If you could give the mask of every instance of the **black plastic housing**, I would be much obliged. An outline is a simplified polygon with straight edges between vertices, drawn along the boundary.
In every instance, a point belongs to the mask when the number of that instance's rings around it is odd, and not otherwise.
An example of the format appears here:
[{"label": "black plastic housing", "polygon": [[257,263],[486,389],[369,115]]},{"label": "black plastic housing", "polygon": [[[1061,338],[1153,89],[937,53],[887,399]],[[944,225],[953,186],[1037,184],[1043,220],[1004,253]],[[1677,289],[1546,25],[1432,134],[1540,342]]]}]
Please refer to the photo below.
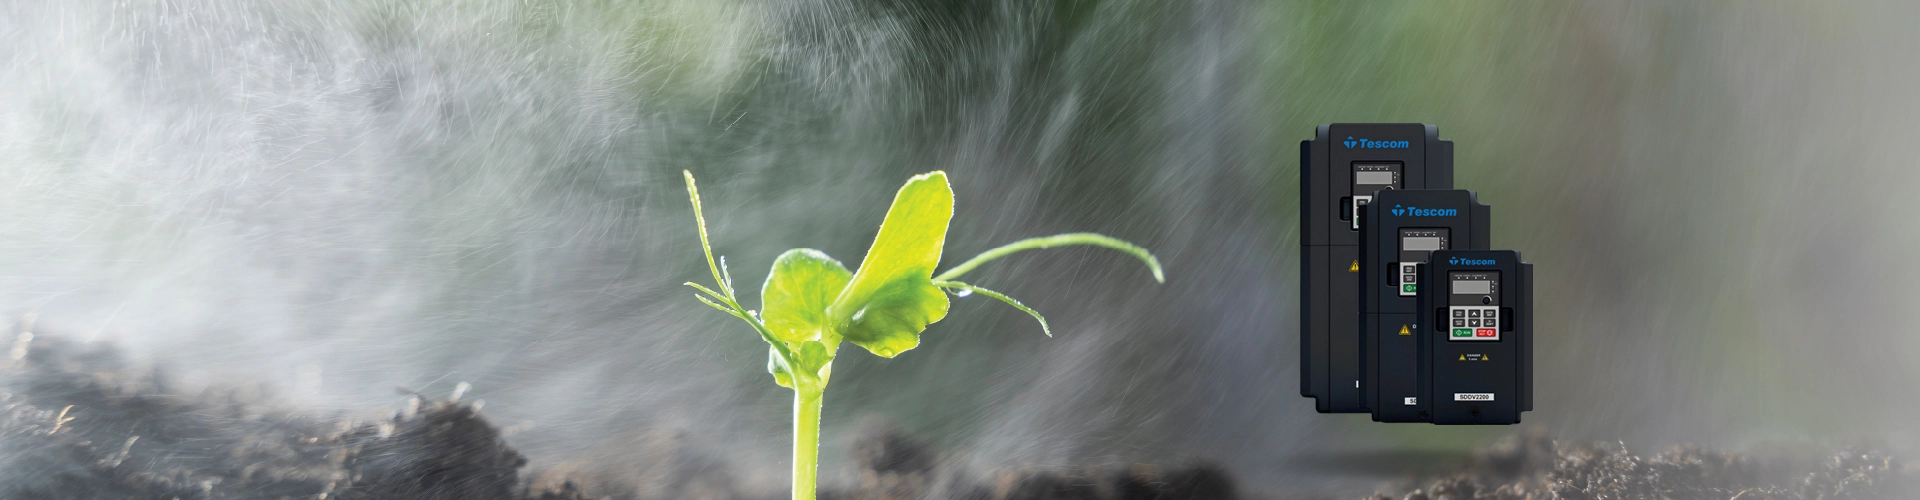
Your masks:
[{"label": "black plastic housing", "polygon": [[[1421,265],[1418,306],[1428,326],[1418,336],[1422,374],[1420,410],[1427,412],[1433,424],[1457,425],[1518,424],[1522,413],[1533,409],[1533,268],[1512,250],[1445,250],[1432,252],[1428,263]],[[1499,312],[1498,340],[1471,340],[1471,336],[1455,337],[1449,306],[1473,306],[1475,301],[1459,299],[1472,296],[1450,293],[1450,277],[1498,273],[1496,289],[1481,300]]]},{"label": "black plastic housing", "polygon": [[1359,264],[1359,232],[1352,219],[1360,216],[1354,202],[1356,196],[1369,196],[1377,190],[1355,185],[1355,169],[1374,165],[1397,174],[1394,189],[1451,189],[1453,182],[1453,144],[1438,137],[1436,126],[1420,124],[1335,124],[1319,125],[1314,139],[1301,142],[1301,254],[1300,375],[1301,395],[1315,399],[1316,410],[1323,413],[1367,413],[1360,381],[1362,372]]},{"label": "black plastic housing", "polygon": [[1360,261],[1362,400],[1377,422],[1421,422],[1429,420],[1419,407],[1420,393],[1419,349],[1415,334],[1425,322],[1419,312],[1417,267],[1408,268],[1427,261],[1430,250],[1410,250],[1408,239],[1442,238],[1443,248],[1455,250],[1486,249],[1490,246],[1490,207],[1479,203],[1474,192],[1466,190],[1381,190],[1363,213]]}]

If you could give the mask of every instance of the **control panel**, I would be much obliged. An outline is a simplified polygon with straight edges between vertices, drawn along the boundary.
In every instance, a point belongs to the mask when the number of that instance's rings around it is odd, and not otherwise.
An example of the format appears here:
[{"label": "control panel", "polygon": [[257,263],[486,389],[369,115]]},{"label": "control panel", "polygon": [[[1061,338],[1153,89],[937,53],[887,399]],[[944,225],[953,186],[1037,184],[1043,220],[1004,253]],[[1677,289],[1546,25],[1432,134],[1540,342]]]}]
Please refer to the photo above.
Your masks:
[{"label": "control panel", "polygon": [[1483,271],[1473,272],[1455,271],[1448,275],[1447,309],[1449,341],[1500,341],[1500,273],[1496,271]]},{"label": "control panel", "polygon": [[1399,296],[1411,298],[1417,294],[1416,274],[1419,263],[1425,262],[1428,254],[1433,251],[1452,248],[1450,244],[1450,228],[1399,228],[1399,251],[1390,267],[1397,267],[1398,271],[1394,273],[1397,280],[1392,285]]},{"label": "control panel", "polygon": [[1356,230],[1360,228],[1359,218],[1354,216],[1371,201],[1373,193],[1383,190],[1403,188],[1401,172],[1404,165],[1400,162],[1355,162],[1353,166],[1352,186],[1351,194],[1348,198],[1347,210],[1341,215],[1350,222],[1350,229]]}]

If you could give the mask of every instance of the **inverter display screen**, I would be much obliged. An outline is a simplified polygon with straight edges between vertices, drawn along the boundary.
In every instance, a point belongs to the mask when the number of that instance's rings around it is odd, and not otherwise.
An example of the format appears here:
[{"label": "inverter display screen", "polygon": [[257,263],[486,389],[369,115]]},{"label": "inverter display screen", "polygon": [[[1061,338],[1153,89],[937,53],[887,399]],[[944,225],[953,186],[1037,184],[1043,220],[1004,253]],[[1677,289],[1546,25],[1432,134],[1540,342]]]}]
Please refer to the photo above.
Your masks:
[{"label": "inverter display screen", "polygon": [[1409,237],[1403,239],[1403,249],[1406,251],[1416,251],[1429,252],[1444,249],[1441,237]]},{"label": "inverter display screen", "polygon": [[1448,276],[1449,306],[1501,306],[1500,298],[1503,286],[1499,284],[1500,272],[1496,271],[1450,271]]},{"label": "inverter display screen", "polygon": [[1452,293],[1458,295],[1486,295],[1492,293],[1492,282],[1481,280],[1457,280],[1452,282]]},{"label": "inverter display screen", "polygon": [[1449,228],[1400,228],[1398,232],[1399,240],[1399,249],[1397,261],[1404,263],[1412,263],[1425,262],[1429,253],[1438,250],[1443,250],[1452,248]]},{"label": "inverter display screen", "polygon": [[1361,171],[1355,173],[1355,184],[1362,185],[1393,185],[1396,174],[1390,171]]}]

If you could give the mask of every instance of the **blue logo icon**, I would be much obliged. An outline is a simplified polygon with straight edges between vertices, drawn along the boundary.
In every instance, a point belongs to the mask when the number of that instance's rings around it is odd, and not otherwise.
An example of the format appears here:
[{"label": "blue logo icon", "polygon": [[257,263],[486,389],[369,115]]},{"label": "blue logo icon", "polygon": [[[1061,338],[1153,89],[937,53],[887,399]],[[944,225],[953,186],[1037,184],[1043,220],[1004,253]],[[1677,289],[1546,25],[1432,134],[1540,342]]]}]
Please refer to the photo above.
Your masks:
[{"label": "blue logo icon", "polygon": [[1449,265],[1476,266],[1491,266],[1496,264],[1496,261],[1492,259],[1463,259],[1456,257],[1450,257],[1448,261]]},{"label": "blue logo icon", "polygon": [[1400,205],[1396,204],[1391,210],[1392,214],[1395,216],[1402,216],[1405,211]]},{"label": "blue logo icon", "polygon": [[1362,138],[1356,140],[1351,136],[1341,143],[1347,148],[1374,149],[1405,149],[1410,148],[1410,142],[1403,140],[1389,140],[1379,141]]}]

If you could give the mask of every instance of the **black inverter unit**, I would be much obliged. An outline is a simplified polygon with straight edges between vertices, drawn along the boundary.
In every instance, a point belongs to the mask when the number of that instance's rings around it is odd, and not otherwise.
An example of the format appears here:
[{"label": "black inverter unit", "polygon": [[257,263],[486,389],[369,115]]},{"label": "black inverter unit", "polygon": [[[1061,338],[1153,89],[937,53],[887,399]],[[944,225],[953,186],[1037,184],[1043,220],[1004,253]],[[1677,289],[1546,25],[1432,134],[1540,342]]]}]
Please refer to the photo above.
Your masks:
[{"label": "black inverter unit", "polygon": [[1520,413],[1533,409],[1533,265],[1523,262],[1518,252],[1507,250],[1441,250],[1430,253],[1429,263],[1421,264],[1418,307],[1430,326],[1419,333],[1423,399],[1419,403],[1434,424],[1515,424],[1521,421]]},{"label": "black inverter unit", "polygon": [[1315,139],[1301,142],[1301,287],[1301,395],[1316,399],[1316,409],[1323,413],[1368,412],[1361,388],[1359,208],[1368,205],[1375,193],[1384,189],[1451,189],[1453,180],[1452,143],[1438,138],[1436,126],[1419,124],[1331,124],[1318,126]]},{"label": "black inverter unit", "polygon": [[1490,241],[1490,208],[1478,202],[1472,190],[1380,190],[1362,212],[1360,273],[1362,404],[1370,409],[1374,420],[1384,422],[1421,422],[1429,420],[1420,407],[1420,378],[1417,336],[1424,318],[1418,308],[1418,265],[1427,261],[1431,252],[1450,249],[1487,249]]}]

